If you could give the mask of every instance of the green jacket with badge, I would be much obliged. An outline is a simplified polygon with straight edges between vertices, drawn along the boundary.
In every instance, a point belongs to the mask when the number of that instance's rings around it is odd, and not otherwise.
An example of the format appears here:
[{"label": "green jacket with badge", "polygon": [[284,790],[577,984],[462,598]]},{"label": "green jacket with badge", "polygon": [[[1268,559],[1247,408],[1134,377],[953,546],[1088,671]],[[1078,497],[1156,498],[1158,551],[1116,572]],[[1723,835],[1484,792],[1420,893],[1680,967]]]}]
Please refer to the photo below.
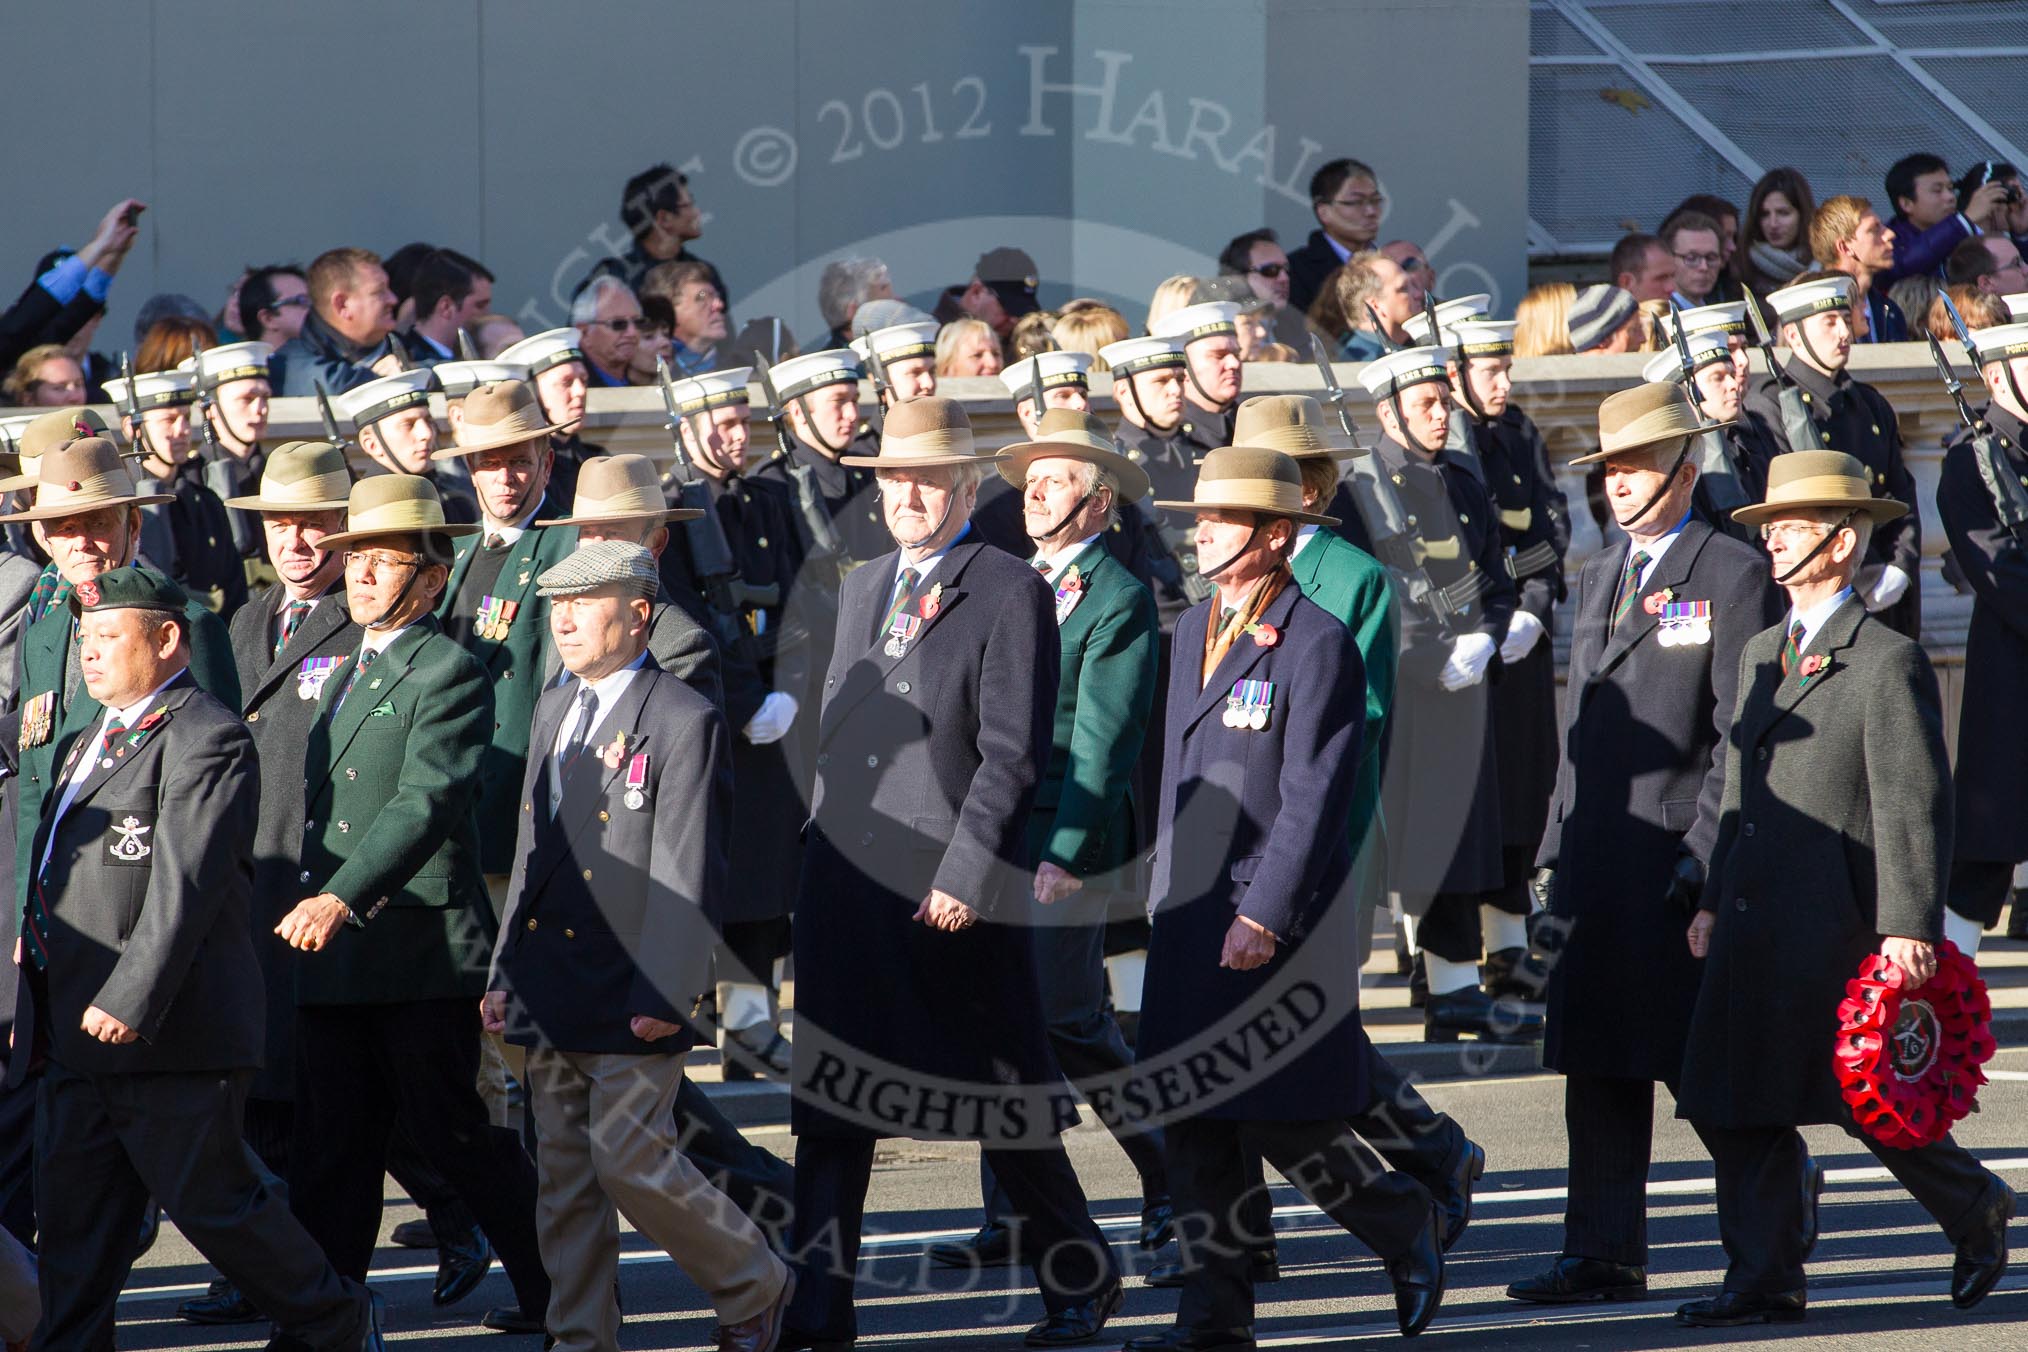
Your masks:
[{"label": "green jacket with badge", "polygon": [[474,792],[495,713],[492,689],[475,659],[442,632],[435,618],[426,615],[401,632],[345,692],[359,654],[355,651],[325,680],[303,765],[306,798],[300,896],[334,893],[354,916],[320,952],[304,954],[296,966],[298,1005],[357,1005],[477,997],[483,992],[496,929],[480,866]]},{"label": "green jacket with badge", "polygon": [[[511,548],[490,596],[517,606],[502,638],[474,632],[468,646],[493,688],[494,700],[490,744],[479,772],[477,813],[483,872],[493,875],[511,872],[520,792],[535,709],[545,674],[555,665],[547,618],[548,606],[537,595],[536,578],[577,549],[578,529],[560,526],[528,529]],[[436,617],[448,625],[459,606],[476,607],[478,598],[460,598],[459,594],[483,536],[477,534],[457,540],[455,559]]]}]

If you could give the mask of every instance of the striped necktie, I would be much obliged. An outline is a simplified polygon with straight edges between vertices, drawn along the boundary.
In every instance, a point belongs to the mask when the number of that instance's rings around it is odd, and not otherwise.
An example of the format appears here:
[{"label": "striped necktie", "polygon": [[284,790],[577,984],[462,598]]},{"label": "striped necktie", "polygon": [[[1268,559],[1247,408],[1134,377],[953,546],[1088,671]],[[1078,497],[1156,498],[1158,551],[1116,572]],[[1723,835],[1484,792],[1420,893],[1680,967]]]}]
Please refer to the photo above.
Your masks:
[{"label": "striped necktie", "polygon": [[353,666],[334,704],[331,713],[335,716],[351,692],[358,679],[377,658],[379,650],[371,649],[363,649]]},{"label": "striped necktie", "polygon": [[1643,550],[1634,550],[1630,555],[1622,578],[1609,625],[1609,632],[1615,629],[1632,606],[1641,588],[1642,572],[1649,560],[1649,555]]},{"label": "striped necktie", "polygon": [[274,654],[277,658],[297,631],[313,606],[313,602],[302,600],[290,600],[281,615],[279,637],[275,645]]},{"label": "striped necktie", "polygon": [[889,605],[873,636],[873,641],[878,642],[882,636],[888,633],[897,618],[906,607],[912,597],[915,586],[919,579],[919,574],[913,568],[904,568],[898,575]]},{"label": "striped necktie", "polygon": [[1780,658],[1782,672],[1785,678],[1799,660],[1802,647],[1806,637],[1806,630],[1802,622],[1798,621],[1792,625],[1785,638],[1781,651]]}]

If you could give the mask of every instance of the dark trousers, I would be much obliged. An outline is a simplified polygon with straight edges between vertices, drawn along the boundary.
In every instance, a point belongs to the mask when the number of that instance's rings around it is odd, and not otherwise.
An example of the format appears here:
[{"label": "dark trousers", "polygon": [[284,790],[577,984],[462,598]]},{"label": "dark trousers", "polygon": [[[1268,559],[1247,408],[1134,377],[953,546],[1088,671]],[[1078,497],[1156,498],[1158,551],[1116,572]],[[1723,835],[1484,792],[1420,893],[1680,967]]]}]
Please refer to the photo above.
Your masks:
[{"label": "dark trousers", "polygon": [[292,1206],[343,1275],[363,1281],[372,1260],[382,1212],[382,1178],[397,1113],[424,1156],[461,1196],[498,1253],[525,1312],[539,1314],[547,1308],[550,1284],[538,1252],[535,1224],[536,1178],[533,1165],[512,1134],[492,1128],[476,1088],[480,1031],[477,1000],[458,999],[375,1005],[305,1007],[299,1011],[296,1130],[292,1145]]},{"label": "dark trousers", "polygon": [[1484,953],[1481,904],[1499,904],[1499,892],[1447,892],[1433,895],[1415,928],[1415,941],[1418,948],[1445,960],[1460,963],[1478,963]]},{"label": "dark trousers", "polygon": [[1949,869],[1946,902],[1950,910],[1987,928],[1998,923],[2011,888],[2015,863],[1954,859]]},{"label": "dark trousers", "polygon": [[[1049,1039],[1059,1067],[1073,1084],[1119,1072],[1133,1065],[1133,1055],[1121,1034],[1107,1001],[1103,925],[1048,925],[1033,931],[1038,984]],[[1168,1188],[1160,1130],[1114,1130],[1114,1136],[1139,1175],[1144,1203],[1150,1205],[1167,1200]],[[1005,1223],[1011,1212],[1011,1203],[996,1181],[985,1152],[981,1154],[981,1183],[988,1223]]]},{"label": "dark trousers", "polygon": [[37,1080],[31,1077],[17,1086],[0,1086],[0,1224],[31,1251],[36,1246],[36,1215],[33,1176],[35,1116],[38,1091]]},{"label": "dark trousers", "polygon": [[[1803,1238],[1805,1231],[1804,1168],[1808,1155],[1801,1135],[1792,1127],[1718,1128],[1692,1122],[1714,1160],[1719,1230],[1729,1263],[1723,1289],[1745,1293],[1791,1292],[1805,1289]],[[1999,1180],[1950,1137],[1916,1150],[1902,1150],[1883,1146],[1851,1125],[1846,1130],[1862,1143],[1933,1218],[1955,1246],[1964,1239],[1968,1220]]]},{"label": "dark trousers", "polygon": [[253,1071],[85,1075],[51,1062],[40,1082],[35,1141],[38,1193],[52,1201],[41,1218],[40,1283],[43,1315],[34,1344],[45,1352],[101,1352],[112,1347],[116,1299],[132,1266],[142,1213],[151,1195],[195,1247],[279,1328],[313,1348],[357,1347],[366,1315],[366,1291],[337,1273],[242,1139],[240,1118]]},{"label": "dark trousers", "polygon": [[1247,1158],[1264,1156],[1312,1202],[1385,1261],[1403,1254],[1433,1221],[1433,1202],[1423,1185],[1404,1174],[1392,1172],[1340,1122],[1245,1122],[1200,1118],[1171,1122],[1166,1139],[1181,1262],[1186,1276],[1175,1323],[1184,1328],[1229,1329],[1253,1323],[1254,1299],[1247,1254],[1268,1241],[1250,1211]]},{"label": "dark trousers", "polygon": [[772,1152],[751,1143],[712,1103],[702,1089],[687,1075],[682,1077],[672,1110],[683,1154],[709,1181],[758,1226],[776,1248],[787,1248],[796,1177],[790,1165]]},{"label": "dark trousers", "polygon": [[1580,1075],[1565,1076],[1565,1115],[1569,1164],[1563,1254],[1632,1266],[1643,1266],[1647,1263],[1646,1188],[1652,1155],[1654,1082],[1642,1079]]},{"label": "dark trousers", "polygon": [[[786,1320],[787,1325],[822,1340],[850,1341],[857,1336],[853,1297],[864,1211],[876,1143],[873,1137],[799,1136],[795,1173],[796,1245],[790,1256],[797,1269],[798,1286]],[[1060,1143],[1045,1148],[986,1150],[994,1175],[1006,1190],[1024,1226],[1019,1247],[1035,1272],[1045,1307],[1052,1313],[1089,1299],[1119,1275],[1115,1259],[1089,1213],[1086,1197]]]}]

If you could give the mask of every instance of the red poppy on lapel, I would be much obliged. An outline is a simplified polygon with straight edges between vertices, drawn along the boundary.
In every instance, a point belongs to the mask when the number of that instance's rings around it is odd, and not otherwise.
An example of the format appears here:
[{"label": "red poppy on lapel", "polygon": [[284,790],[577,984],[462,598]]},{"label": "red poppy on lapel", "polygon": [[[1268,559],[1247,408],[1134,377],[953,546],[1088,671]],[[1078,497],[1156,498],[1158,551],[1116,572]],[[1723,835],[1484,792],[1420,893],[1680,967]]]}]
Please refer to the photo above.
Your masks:
[{"label": "red poppy on lapel", "polygon": [[1280,634],[1276,626],[1263,622],[1257,622],[1246,626],[1246,631],[1258,647],[1271,649],[1280,642]]}]

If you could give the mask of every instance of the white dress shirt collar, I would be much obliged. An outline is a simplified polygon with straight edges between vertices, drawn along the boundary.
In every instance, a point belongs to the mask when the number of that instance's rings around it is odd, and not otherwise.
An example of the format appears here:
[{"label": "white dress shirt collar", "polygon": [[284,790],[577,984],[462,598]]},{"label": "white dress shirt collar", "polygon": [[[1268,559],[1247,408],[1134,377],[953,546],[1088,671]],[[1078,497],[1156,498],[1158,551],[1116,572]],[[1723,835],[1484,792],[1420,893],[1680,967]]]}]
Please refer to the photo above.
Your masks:
[{"label": "white dress shirt collar", "polygon": [[1806,651],[1815,637],[1833,614],[1848,600],[1853,598],[1854,590],[1848,586],[1833,596],[1803,611],[1792,610],[1784,625],[1785,632],[1791,632],[1797,623],[1801,623],[1805,631],[1797,651]]}]

